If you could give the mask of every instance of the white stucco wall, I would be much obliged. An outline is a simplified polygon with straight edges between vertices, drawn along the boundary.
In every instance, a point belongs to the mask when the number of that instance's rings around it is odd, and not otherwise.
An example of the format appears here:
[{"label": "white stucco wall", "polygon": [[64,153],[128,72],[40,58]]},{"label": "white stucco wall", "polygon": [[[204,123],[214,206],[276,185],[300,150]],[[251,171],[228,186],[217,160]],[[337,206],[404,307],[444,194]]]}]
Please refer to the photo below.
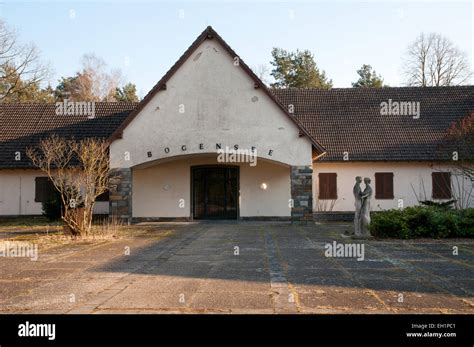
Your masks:
[{"label": "white stucco wall", "polygon": [[[355,176],[371,177],[374,190],[372,203],[373,211],[398,207],[398,199],[403,199],[404,206],[416,205],[418,203],[411,187],[412,183],[418,195],[423,198],[423,181],[427,199],[431,199],[432,190],[431,173],[450,169],[446,164],[415,162],[411,163],[383,162],[355,163],[328,163],[316,162],[312,165],[314,170],[313,179],[314,209],[322,205],[318,200],[318,172],[337,172],[338,198],[332,211],[353,211],[353,200],[352,191]],[[208,158],[187,158],[158,165],[145,169],[135,168],[133,174],[133,217],[190,217],[190,167],[194,165],[214,164],[215,160]],[[289,168],[260,160],[256,168],[249,167],[248,164],[242,164],[240,170],[240,216],[289,216],[288,199],[290,199],[290,187]],[[45,176],[38,170],[18,170],[0,170],[0,215],[41,215],[41,203],[34,202],[35,188],[35,177]],[[394,199],[388,200],[375,199],[375,172],[394,172]],[[94,212],[102,214],[109,212],[108,202],[97,202]],[[458,190],[458,180],[465,190],[469,190],[472,184],[468,181],[453,177],[454,189]],[[185,199],[186,204],[184,210],[178,207],[177,202],[181,197]],[[260,189],[260,184],[265,182],[268,186],[267,191]],[[170,185],[169,191],[162,190],[164,185]]]},{"label": "white stucco wall", "polygon": [[[449,165],[440,163],[414,162],[369,162],[325,163],[317,161],[313,163],[313,209],[318,211],[318,207],[326,206],[326,211],[330,204],[329,200],[324,200],[318,201],[319,184],[318,173],[337,173],[337,180],[338,198],[335,203],[333,211],[354,211],[354,200],[352,192],[356,176],[368,177],[372,180],[371,185],[374,191],[374,195],[372,199],[372,210],[376,211],[398,207],[398,200],[403,198],[403,207],[417,205],[418,201],[416,195],[422,200],[432,200],[432,172],[447,171],[451,171]],[[394,199],[375,199],[375,172],[390,172],[394,173],[393,183],[394,187]],[[455,191],[462,190],[468,191],[472,188],[472,184],[468,179],[452,176],[454,195],[458,196]],[[360,188],[364,189],[365,185],[362,183]]]},{"label": "white stucco wall", "polygon": [[[5,216],[28,215],[42,215],[42,210],[41,203],[34,201],[35,197],[35,177],[44,177],[45,175],[38,170],[29,170],[17,169],[15,170],[0,170],[0,215]],[[101,214],[107,214],[109,211],[109,202],[96,202],[94,209],[94,213]]]},{"label": "white stucco wall", "polygon": [[41,215],[41,203],[37,203],[34,201],[35,195],[35,177],[45,176],[34,170],[2,170],[0,173],[0,215]]},{"label": "white stucco wall", "polygon": [[[133,217],[191,217],[191,166],[217,164],[216,158],[204,157],[191,157],[158,164],[147,168],[133,168],[133,184],[132,209]],[[291,216],[291,211],[288,203],[291,195],[290,180],[290,168],[280,165],[259,160],[256,166],[252,167],[247,163],[235,164],[240,167],[240,217],[269,216]],[[184,208],[179,207],[180,199],[184,199]],[[267,189],[263,190],[260,186],[263,182],[267,184]]]},{"label": "white stucco wall", "polygon": [[[259,156],[291,165],[311,165],[311,142],[305,137],[299,137],[299,129],[282,111],[264,91],[254,88],[254,82],[240,66],[235,66],[233,58],[214,40],[206,40],[177,71],[166,84],[166,90],[159,91],[155,96],[126,128],[121,139],[115,140],[111,146],[111,168],[126,168],[158,159],[184,154],[202,153],[216,153],[216,143],[231,147],[237,144],[242,149],[249,149],[255,145]],[[152,157],[147,156],[148,151],[152,152]],[[169,148],[169,153],[165,153],[165,148]]]}]

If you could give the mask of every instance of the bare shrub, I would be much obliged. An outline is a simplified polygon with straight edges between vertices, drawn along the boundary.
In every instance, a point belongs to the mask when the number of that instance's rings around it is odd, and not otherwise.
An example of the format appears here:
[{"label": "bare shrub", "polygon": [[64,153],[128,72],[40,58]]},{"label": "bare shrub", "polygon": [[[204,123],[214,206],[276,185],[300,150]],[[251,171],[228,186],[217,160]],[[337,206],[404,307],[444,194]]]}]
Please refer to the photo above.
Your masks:
[{"label": "bare shrub", "polygon": [[41,140],[37,147],[27,149],[27,156],[31,159],[32,163],[46,174],[60,194],[63,206],[63,212],[62,219],[71,235],[75,237],[88,234],[91,230],[93,210],[96,198],[107,190],[109,178],[108,145],[104,139],[87,138],[80,141],[62,138],[52,134],[49,138]]}]

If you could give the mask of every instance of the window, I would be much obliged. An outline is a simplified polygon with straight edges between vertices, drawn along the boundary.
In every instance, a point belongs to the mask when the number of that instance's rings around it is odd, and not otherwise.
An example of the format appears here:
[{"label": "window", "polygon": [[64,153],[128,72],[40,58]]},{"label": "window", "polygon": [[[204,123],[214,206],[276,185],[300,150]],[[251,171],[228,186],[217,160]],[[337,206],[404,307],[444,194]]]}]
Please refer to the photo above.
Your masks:
[{"label": "window", "polygon": [[329,199],[333,200],[337,199],[337,174],[335,173],[319,173],[318,178],[319,176],[319,199]]},{"label": "window", "polygon": [[394,199],[394,191],[393,180],[394,174],[390,172],[382,172],[378,173],[375,173],[375,199]]},{"label": "window", "polygon": [[451,172],[432,172],[432,199],[448,199],[452,198],[451,183]]},{"label": "window", "polygon": [[35,180],[35,202],[45,202],[49,200],[54,197],[55,192],[55,188],[53,184],[49,179],[48,177],[36,177]]},{"label": "window", "polygon": [[100,201],[109,201],[109,192],[108,190],[98,196],[97,197],[95,201],[97,202]]}]

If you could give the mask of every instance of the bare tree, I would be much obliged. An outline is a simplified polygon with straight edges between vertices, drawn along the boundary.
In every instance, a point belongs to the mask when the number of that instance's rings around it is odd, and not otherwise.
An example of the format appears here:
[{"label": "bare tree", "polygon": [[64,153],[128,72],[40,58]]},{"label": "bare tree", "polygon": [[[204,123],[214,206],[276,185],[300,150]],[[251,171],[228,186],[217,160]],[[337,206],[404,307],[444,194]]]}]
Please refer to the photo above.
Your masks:
[{"label": "bare tree", "polygon": [[17,33],[11,29],[0,18],[0,101],[5,101],[26,90],[46,79],[49,73],[49,68],[40,61],[38,49],[32,44],[26,45],[19,43]]},{"label": "bare tree", "polygon": [[473,196],[473,192],[474,188],[472,182],[464,173],[464,171],[460,171],[458,167],[454,167],[451,171],[450,169],[452,179],[451,184],[451,189],[453,197],[454,203],[454,207],[459,210],[464,210],[469,208],[472,206]]},{"label": "bare tree", "polygon": [[337,199],[325,200],[318,199],[316,205],[316,211],[319,212],[332,212],[336,203],[337,203]]},{"label": "bare tree", "polygon": [[406,56],[404,60],[404,71],[408,85],[425,87],[428,86],[444,86],[459,85],[468,82],[472,74],[466,53],[460,50],[447,38],[435,33],[426,34],[422,33],[417,38],[408,48]]},{"label": "bare tree", "polygon": [[456,149],[456,151],[452,153],[455,166],[460,174],[470,179],[471,183],[474,183],[474,111],[451,125],[447,131],[447,142],[451,147]]},{"label": "bare tree", "polygon": [[94,101],[115,101],[114,97],[116,89],[119,85],[122,79],[122,76],[120,70],[112,70],[109,72],[106,71],[106,64],[104,60],[92,54],[87,54],[82,57],[82,63],[83,69],[79,76],[79,84],[84,88],[81,88],[91,94],[90,97],[97,99]]},{"label": "bare tree", "polygon": [[77,72],[75,76],[62,79],[56,89],[56,95],[58,99],[62,99],[66,98],[72,101],[116,101],[115,95],[118,87],[122,80],[122,75],[120,70],[113,70],[107,71],[107,66],[103,59],[98,57],[93,54],[87,54],[82,57],[81,64],[83,65],[81,70]]},{"label": "bare tree", "polygon": [[265,85],[269,85],[270,84],[269,80],[270,76],[270,70],[268,66],[264,64],[260,64],[255,67],[252,67],[252,69],[255,74]]},{"label": "bare tree", "polygon": [[105,140],[92,138],[77,141],[73,139],[69,140],[53,135],[51,137],[41,140],[37,147],[27,149],[27,155],[35,165],[47,175],[60,194],[64,212],[62,218],[73,237],[89,234],[91,227],[93,210],[96,198],[107,190],[109,180],[108,145]]},{"label": "bare tree", "polygon": [[[335,199],[317,199],[316,204],[316,211],[319,212],[332,212],[337,202],[337,198]],[[337,195],[339,194],[339,190],[337,190]]]}]

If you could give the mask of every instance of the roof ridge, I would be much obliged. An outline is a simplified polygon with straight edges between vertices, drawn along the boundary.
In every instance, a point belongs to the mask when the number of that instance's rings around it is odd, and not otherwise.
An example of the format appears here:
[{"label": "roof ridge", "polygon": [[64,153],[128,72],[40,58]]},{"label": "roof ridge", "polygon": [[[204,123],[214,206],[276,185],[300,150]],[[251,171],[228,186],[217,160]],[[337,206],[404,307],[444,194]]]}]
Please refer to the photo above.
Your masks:
[{"label": "roof ridge", "polygon": [[425,87],[411,86],[402,86],[370,87],[358,87],[360,88],[352,87],[338,87],[326,89],[322,88],[306,88],[292,87],[282,88],[266,87],[271,91],[315,91],[320,92],[343,91],[370,91],[395,90],[393,89],[406,90],[412,89],[419,90],[439,90],[444,89],[448,90],[461,89],[474,89],[474,85],[461,85],[457,86],[429,86]]}]

